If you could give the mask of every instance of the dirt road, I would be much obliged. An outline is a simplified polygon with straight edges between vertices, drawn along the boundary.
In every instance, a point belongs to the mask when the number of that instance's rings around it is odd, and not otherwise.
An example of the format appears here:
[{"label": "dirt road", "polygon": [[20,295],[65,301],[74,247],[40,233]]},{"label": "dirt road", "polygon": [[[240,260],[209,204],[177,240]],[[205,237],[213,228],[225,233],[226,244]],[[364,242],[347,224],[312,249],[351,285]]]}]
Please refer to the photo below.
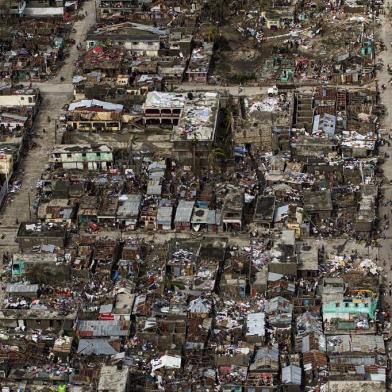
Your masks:
[{"label": "dirt road", "polygon": [[[53,120],[59,116],[64,105],[70,102],[72,95],[72,91],[69,87],[71,84],[76,61],[78,57],[78,51],[75,46],[71,47],[69,56],[57,76],[53,79],[39,84],[41,92],[42,100],[39,112],[34,124],[34,129],[35,135],[33,140],[39,146],[28,151],[27,157],[21,162],[18,178],[22,180],[22,189],[12,197],[12,201],[6,203],[1,212],[0,219],[1,223],[0,228],[0,232],[5,234],[5,238],[0,241],[0,256],[3,249],[14,243],[17,227],[16,218],[19,222],[29,220],[29,198],[33,200],[37,182],[45,169],[48,159],[48,153],[52,148],[55,143],[55,124]],[[77,21],[74,25],[75,32],[71,34],[71,38],[77,42],[83,42],[88,31],[95,23],[95,9],[94,0],[89,0],[85,2],[82,11],[83,13],[87,12],[87,16],[83,20]],[[64,82],[59,81],[61,77],[64,77]],[[50,122],[47,121],[50,116]],[[44,128],[46,132],[42,132]]]},{"label": "dirt road", "polygon": [[[391,203],[392,199],[392,187],[389,183],[392,178],[392,158],[386,158],[382,167],[385,177],[385,184],[382,188],[384,193],[384,201],[379,205],[380,228],[384,231],[385,239],[381,240],[378,256],[378,261],[381,266],[385,265],[384,282],[388,285],[392,280],[392,260],[391,256],[392,250],[392,225],[387,223],[392,223]],[[387,109],[387,113],[382,122],[382,126],[386,131],[385,136],[387,140],[392,134],[392,85],[388,83],[391,78],[387,70],[387,64],[392,64],[392,48],[390,44],[392,37],[391,22],[383,15],[382,26],[380,32],[380,37],[386,45],[386,50],[381,53],[380,57],[383,61],[385,66],[378,74],[379,87],[383,84],[387,86],[386,90],[382,92],[382,101]],[[385,145],[380,150],[392,156],[392,139],[391,146]],[[388,302],[392,304],[392,298],[388,292],[384,299]],[[384,6],[387,7],[392,1],[387,0]]]}]

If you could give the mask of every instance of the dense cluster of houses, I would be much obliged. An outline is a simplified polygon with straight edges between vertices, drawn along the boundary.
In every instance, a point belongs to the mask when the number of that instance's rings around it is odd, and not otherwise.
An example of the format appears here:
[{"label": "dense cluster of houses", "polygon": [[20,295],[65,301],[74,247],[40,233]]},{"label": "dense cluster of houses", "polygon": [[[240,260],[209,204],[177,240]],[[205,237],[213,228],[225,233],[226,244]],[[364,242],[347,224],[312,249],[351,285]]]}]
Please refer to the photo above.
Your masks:
[{"label": "dense cluster of houses", "polygon": [[[390,379],[389,341],[391,328],[389,310],[384,301],[386,264],[377,259],[382,233],[378,208],[382,199],[382,146],[389,142],[380,126],[385,110],[377,83],[368,84],[376,75],[375,56],[381,46],[369,32],[365,19],[376,10],[374,2],[330,0],[317,2],[286,0],[252,2],[120,0],[101,0],[96,3],[97,22],[80,45],[72,79],[73,100],[62,109],[61,116],[48,124],[55,127],[55,145],[47,152],[48,162],[29,200],[30,220],[17,222],[16,253],[4,248],[0,293],[0,384],[2,391],[115,392],[163,391],[286,392],[386,392]],[[32,130],[42,100],[38,89],[30,84],[55,72],[71,23],[67,23],[67,13],[82,5],[73,1],[57,2],[18,4],[26,16],[46,12],[44,19],[17,19],[22,33],[8,36],[8,50],[0,37],[1,72],[0,93],[0,205],[16,188],[20,160],[32,145]],[[267,45],[266,37],[282,34],[285,42],[259,70],[269,83],[254,92],[241,86],[215,87],[213,77],[226,26],[217,22],[227,12],[244,39]],[[296,31],[320,14],[353,27],[345,32],[355,39],[330,51],[332,64],[317,61],[317,54],[326,50],[325,33],[318,24]],[[298,81],[311,81],[312,88],[302,89]],[[37,42],[31,47],[25,43],[30,34]],[[303,57],[291,55],[295,48],[302,51]],[[29,88],[15,81],[28,80]]]},{"label": "dense cluster of houses", "polygon": [[77,233],[58,223],[22,223],[18,232],[18,242],[22,253],[12,254],[7,267],[8,282],[2,290],[0,317],[3,343],[0,352],[4,365],[1,370],[8,380],[2,385],[31,387],[42,384],[51,391],[61,385],[70,390],[100,390],[98,386],[118,377],[119,382],[109,390],[186,390],[185,384],[191,383],[196,389],[248,390],[319,390],[320,386],[342,390],[355,384],[360,390],[385,390],[387,371],[387,352],[382,332],[389,327],[386,313],[379,311],[380,292],[378,286],[380,269],[369,259],[363,258],[355,252],[343,256],[319,246],[318,241],[297,239],[295,229],[276,232],[270,237],[253,239],[245,246],[231,246],[227,237],[215,235],[191,239],[174,238],[162,245],[142,238],[126,237],[117,240],[97,234]]},{"label": "dense cluster of houses", "polygon": [[72,29],[72,22],[75,18],[75,11],[80,1],[25,1],[11,0],[2,2],[0,13],[3,19],[2,32],[0,39],[0,78],[6,82],[38,82],[46,80],[54,76],[58,71],[69,53],[69,47],[71,43],[70,36]]},{"label": "dense cluster of houses", "polygon": [[[365,89],[359,92],[324,87],[310,96],[281,92],[282,98],[264,96],[235,100],[232,125],[235,136],[242,121],[250,121],[255,110],[260,116],[274,104],[276,115],[292,107],[289,127],[270,128],[270,151],[263,151],[253,139],[233,145],[233,162],[217,162],[219,168],[203,164],[203,149],[199,148],[197,172],[191,156],[183,161],[174,155],[159,159],[154,151],[133,151],[127,158],[115,144],[58,144],[49,154],[49,168],[41,177],[34,221],[21,223],[16,237],[21,252],[5,258],[7,282],[4,286],[0,324],[8,341],[17,343],[2,345],[1,354],[6,360],[6,385],[44,385],[51,389],[66,385],[68,389],[96,390],[117,378],[115,390],[185,390],[188,383],[196,390],[220,388],[225,391],[238,390],[342,390],[355,386],[360,390],[385,390],[388,371],[385,337],[389,335],[389,313],[380,309],[381,295],[379,286],[382,270],[373,259],[355,250],[341,252],[328,246],[328,238],[356,237],[368,240],[375,229],[379,179],[377,151],[380,141],[373,109],[379,105],[376,92]],[[226,99],[215,93],[186,94],[150,92],[141,110],[147,130],[160,124],[160,119],[175,115],[177,119],[170,132],[170,141],[190,144],[184,151],[194,151],[194,132],[198,132],[196,143],[218,140],[216,113],[223,111]],[[123,106],[94,99],[71,102],[63,121],[74,123],[79,115],[125,116]],[[117,134],[105,126],[95,130],[94,135]],[[192,113],[203,112],[194,124]],[[79,124],[69,133],[84,131]],[[235,243],[235,233],[242,239]],[[147,124],[154,117],[158,122]]]},{"label": "dense cluster of houses", "polygon": [[3,202],[5,197],[9,191],[11,179],[18,166],[22,157],[25,153],[31,143],[32,126],[38,111],[40,100],[39,90],[34,88],[16,88],[10,84],[4,83],[0,85],[0,183],[0,206]]}]

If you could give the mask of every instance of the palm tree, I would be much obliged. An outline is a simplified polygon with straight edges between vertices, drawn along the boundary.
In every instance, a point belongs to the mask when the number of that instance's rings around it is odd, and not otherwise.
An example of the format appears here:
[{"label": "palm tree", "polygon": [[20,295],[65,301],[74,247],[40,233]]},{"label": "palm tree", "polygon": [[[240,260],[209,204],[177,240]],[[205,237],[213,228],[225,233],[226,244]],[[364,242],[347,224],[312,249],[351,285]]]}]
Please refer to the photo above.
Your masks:
[{"label": "palm tree", "polygon": [[209,42],[214,42],[219,33],[218,28],[215,26],[211,26],[208,28],[207,37]]},{"label": "palm tree", "polygon": [[139,137],[136,135],[133,135],[129,138],[128,142],[129,162],[130,162],[132,158],[132,164],[133,162],[133,148],[139,140]]},{"label": "palm tree", "polygon": [[220,164],[226,158],[226,154],[224,150],[221,148],[214,148],[211,151],[210,150],[208,162],[209,160],[209,166],[210,171],[211,169],[215,170],[217,166],[218,161],[220,161]]},{"label": "palm tree", "polygon": [[193,133],[191,142],[192,146],[192,168],[195,175],[196,173],[196,146],[199,140],[198,137],[198,133],[196,132],[194,133]]},{"label": "palm tree", "polygon": [[225,126],[222,130],[222,132],[220,140],[221,140],[220,144],[226,156],[230,155],[230,153],[232,150],[233,141],[232,126],[232,113],[230,109],[226,109],[224,115],[224,122]]}]

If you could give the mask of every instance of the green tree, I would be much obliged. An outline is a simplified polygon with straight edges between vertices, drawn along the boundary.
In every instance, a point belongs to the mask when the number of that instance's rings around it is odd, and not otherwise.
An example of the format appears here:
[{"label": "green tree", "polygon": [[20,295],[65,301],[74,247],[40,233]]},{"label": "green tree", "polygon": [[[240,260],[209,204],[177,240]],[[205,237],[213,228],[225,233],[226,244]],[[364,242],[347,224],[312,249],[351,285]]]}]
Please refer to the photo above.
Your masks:
[{"label": "green tree", "polygon": [[199,140],[197,131],[192,136],[191,145],[192,143],[192,169],[195,175],[196,175],[196,147]]},{"label": "green tree", "polygon": [[208,29],[207,34],[207,38],[209,42],[213,42],[217,39],[219,32],[217,27],[213,25],[211,25]]},{"label": "green tree", "polygon": [[226,155],[225,151],[221,148],[214,148],[210,151],[208,160],[209,164],[209,170],[214,170],[214,171],[218,168],[218,164],[222,164],[222,162],[226,159]]}]

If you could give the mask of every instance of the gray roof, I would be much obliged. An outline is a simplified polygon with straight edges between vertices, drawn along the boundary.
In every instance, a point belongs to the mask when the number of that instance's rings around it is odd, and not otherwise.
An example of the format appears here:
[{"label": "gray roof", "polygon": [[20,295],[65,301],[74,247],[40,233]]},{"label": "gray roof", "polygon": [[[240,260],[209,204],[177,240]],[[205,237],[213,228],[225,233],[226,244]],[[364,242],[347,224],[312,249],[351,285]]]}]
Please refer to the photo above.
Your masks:
[{"label": "gray roof", "polygon": [[120,369],[115,366],[104,365],[101,369],[100,374],[98,386],[98,392],[104,391],[117,392],[115,391],[121,392],[126,391],[126,388],[129,377],[129,371],[128,367],[124,366],[124,367]]},{"label": "gray roof", "polygon": [[118,353],[109,343],[109,339],[104,339],[101,338],[97,339],[80,339],[79,342],[77,353],[83,355],[114,355]]},{"label": "gray roof", "polygon": [[24,11],[24,15],[26,16],[35,17],[39,17],[58,16],[62,16],[64,13],[64,8],[62,7],[26,7]]},{"label": "gray roof", "polygon": [[126,336],[128,333],[128,327],[124,329],[120,321],[115,320],[111,321],[105,320],[81,320],[78,324],[78,332],[80,336],[93,336],[98,337],[121,336]]},{"label": "gray roof", "polygon": [[18,293],[37,293],[39,287],[38,284],[7,284],[6,288],[6,292],[9,294]]},{"label": "gray roof", "polygon": [[255,359],[256,360],[263,358],[267,358],[277,362],[279,361],[279,350],[277,345],[272,345],[271,347],[265,346],[263,346],[257,349],[254,360]]},{"label": "gray roof", "polygon": [[302,375],[301,368],[297,366],[293,365],[290,365],[283,368],[281,377],[282,379],[282,383],[287,384],[301,385]]},{"label": "gray roof", "polygon": [[293,230],[282,230],[280,239],[281,243],[285,245],[289,245],[294,246],[295,244],[295,231]]},{"label": "gray roof", "polygon": [[59,212],[59,215],[62,216],[63,219],[71,219],[73,210],[73,208],[67,208]]},{"label": "gray roof", "polygon": [[302,247],[299,256],[299,260],[300,262],[298,268],[300,270],[309,270],[318,271],[319,268],[318,263],[318,249],[314,246],[312,247]]},{"label": "gray roof", "polygon": [[278,371],[279,367],[279,349],[277,345],[272,345],[271,347],[263,346],[257,349],[253,362],[250,365],[250,371],[265,369],[268,369],[274,371]]},{"label": "gray roof", "polygon": [[118,201],[120,204],[117,211],[117,216],[120,217],[136,217],[139,213],[140,206],[142,198],[143,197],[139,194],[129,194],[127,195],[122,195],[120,198],[122,199]]},{"label": "gray roof", "polygon": [[[89,39],[99,38],[103,37],[107,37],[121,39],[121,38],[125,39],[141,41],[142,40],[159,40],[160,38],[168,35],[169,31],[165,29],[161,29],[150,25],[138,23],[130,22],[123,23],[117,24],[96,29],[88,33]],[[144,1],[144,3],[152,3],[148,2]]]},{"label": "gray roof", "polygon": [[147,188],[147,192],[145,192],[149,195],[161,195],[162,191],[162,185],[160,181],[160,179],[150,179],[148,182]]},{"label": "gray roof", "polygon": [[375,353],[373,352],[381,353],[385,353],[385,344],[383,336],[375,335],[369,335],[354,334],[350,335],[335,335],[327,337],[327,351],[329,355],[334,354],[339,354],[350,352]]},{"label": "gray roof", "polygon": [[157,223],[160,224],[171,224],[173,212],[173,207],[171,206],[159,206],[157,212]]},{"label": "gray roof", "polygon": [[57,255],[56,255],[52,253],[34,253],[28,254],[14,253],[13,256],[14,263],[18,262],[33,263],[55,263],[57,260]]},{"label": "gray roof", "polygon": [[175,223],[190,223],[192,215],[195,202],[194,201],[180,200],[177,209],[175,217]]},{"label": "gray roof", "polygon": [[99,312],[102,313],[111,313],[113,310],[113,305],[111,304],[104,304],[100,306]]}]

